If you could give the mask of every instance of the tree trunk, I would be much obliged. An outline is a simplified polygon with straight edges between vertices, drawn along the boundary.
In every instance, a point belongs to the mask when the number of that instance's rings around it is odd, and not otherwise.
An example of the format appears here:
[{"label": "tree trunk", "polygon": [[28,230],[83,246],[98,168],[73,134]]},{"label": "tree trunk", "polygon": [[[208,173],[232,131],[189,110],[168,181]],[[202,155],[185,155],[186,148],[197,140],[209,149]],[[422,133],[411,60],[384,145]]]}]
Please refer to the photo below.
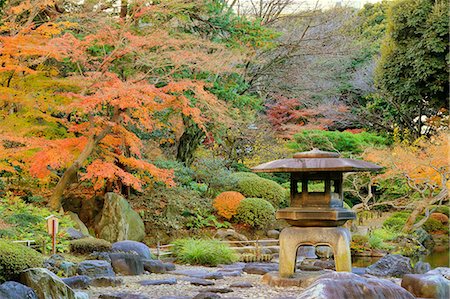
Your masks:
[{"label": "tree trunk", "polygon": [[111,130],[111,126],[108,126],[98,135],[90,137],[86,145],[83,150],[71,166],[67,168],[58,182],[55,188],[55,190],[50,199],[49,205],[52,210],[61,210],[62,197],[64,192],[67,187],[76,177],[77,172],[86,160],[92,153],[98,144]]},{"label": "tree trunk", "polygon": [[425,199],[418,203],[416,207],[410,215],[407,220],[404,226],[402,231],[406,233],[411,231],[413,227],[417,217],[425,210],[427,206],[432,205],[448,197],[448,190],[445,186],[436,196]]},{"label": "tree trunk", "polygon": [[126,0],[121,0],[120,17],[120,19],[124,20],[126,18],[128,11],[128,1]]},{"label": "tree trunk", "polygon": [[177,161],[183,162],[187,166],[191,165],[194,159],[194,153],[200,144],[202,139],[205,135],[204,131],[200,129],[197,125],[193,123],[189,125],[185,123],[188,121],[184,121],[186,128],[184,132],[180,138],[178,147],[177,148],[177,158],[176,156]]}]

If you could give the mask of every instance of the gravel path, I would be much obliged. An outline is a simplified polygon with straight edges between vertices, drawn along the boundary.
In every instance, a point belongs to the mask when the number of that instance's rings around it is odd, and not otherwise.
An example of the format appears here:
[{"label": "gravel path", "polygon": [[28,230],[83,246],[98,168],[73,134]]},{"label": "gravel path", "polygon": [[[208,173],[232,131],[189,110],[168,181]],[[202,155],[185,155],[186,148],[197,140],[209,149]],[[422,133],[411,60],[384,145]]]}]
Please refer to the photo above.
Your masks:
[{"label": "gravel path", "polygon": [[[302,289],[298,287],[282,288],[271,287],[262,283],[261,278],[263,276],[243,273],[242,276],[232,277],[225,277],[224,279],[212,280],[216,284],[212,286],[195,286],[184,280],[187,276],[169,274],[151,274],[136,276],[121,276],[124,280],[124,285],[117,287],[91,287],[88,291],[90,298],[97,298],[102,294],[111,294],[119,292],[125,292],[144,295],[150,298],[160,298],[166,296],[183,296],[192,298],[198,294],[200,290],[204,290],[210,288],[230,288],[231,284],[239,282],[249,282],[254,286],[250,288],[239,288],[233,287],[233,292],[219,295],[223,298],[263,299],[267,298],[284,299],[292,299],[297,297],[300,293]],[[177,278],[177,284],[173,285],[164,285],[142,286],[137,282],[143,280],[167,279],[168,278]],[[177,270],[196,269],[208,270],[210,272],[214,272],[217,268],[210,268],[206,267],[177,265]]]}]

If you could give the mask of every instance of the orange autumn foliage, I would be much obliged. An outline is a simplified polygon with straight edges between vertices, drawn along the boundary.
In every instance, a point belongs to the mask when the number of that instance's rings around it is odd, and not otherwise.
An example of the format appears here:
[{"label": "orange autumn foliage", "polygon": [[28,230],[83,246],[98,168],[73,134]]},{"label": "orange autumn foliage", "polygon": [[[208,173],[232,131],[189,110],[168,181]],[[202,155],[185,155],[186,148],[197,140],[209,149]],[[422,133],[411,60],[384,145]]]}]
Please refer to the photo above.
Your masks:
[{"label": "orange autumn foliage", "polygon": [[236,215],[239,204],[245,197],[241,193],[233,191],[226,191],[228,192],[223,192],[216,197],[213,202],[213,205],[219,215],[227,219],[231,219],[235,215]]}]

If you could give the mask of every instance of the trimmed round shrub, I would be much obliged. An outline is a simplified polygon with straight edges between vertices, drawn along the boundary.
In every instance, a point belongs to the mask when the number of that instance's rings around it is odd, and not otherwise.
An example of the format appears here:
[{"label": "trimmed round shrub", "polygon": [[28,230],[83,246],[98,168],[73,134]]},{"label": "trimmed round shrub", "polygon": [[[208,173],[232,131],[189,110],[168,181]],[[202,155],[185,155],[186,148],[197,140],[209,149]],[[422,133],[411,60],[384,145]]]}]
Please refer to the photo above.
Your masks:
[{"label": "trimmed round shrub", "polygon": [[434,219],[445,225],[447,225],[449,221],[449,217],[446,215],[442,213],[437,213],[435,212],[430,215],[430,218]]},{"label": "trimmed round shrub", "polygon": [[174,242],[173,252],[179,262],[190,264],[212,266],[216,266],[219,264],[229,264],[237,261],[239,256],[230,248],[228,244],[213,239],[209,240],[197,239],[190,239],[179,239]]},{"label": "trimmed round shrub", "polygon": [[42,267],[44,258],[40,253],[31,248],[9,241],[4,240],[0,240],[0,283],[11,280],[17,280],[20,272],[29,268]]},{"label": "trimmed round shrub", "polygon": [[236,189],[246,197],[253,198],[262,198],[270,202],[273,206],[278,207],[286,200],[286,190],[282,186],[275,182],[271,180],[262,178],[252,173],[245,173],[236,173],[232,175],[236,180]]},{"label": "trimmed round shrub", "polygon": [[219,215],[227,219],[231,219],[237,212],[238,207],[240,202],[245,198],[241,193],[233,191],[226,191],[228,192],[223,192],[218,195],[213,201],[213,205]]},{"label": "trimmed round shrub", "polygon": [[264,199],[258,198],[245,198],[239,204],[235,218],[240,222],[248,225],[254,228],[264,228],[266,227],[275,220],[275,209],[270,202]]},{"label": "trimmed round shrub", "polygon": [[73,253],[83,254],[87,253],[91,253],[95,251],[102,252],[107,251],[111,251],[112,247],[111,243],[105,240],[101,239],[94,238],[88,237],[89,238],[84,238],[76,240],[71,241],[70,244],[70,251]]}]

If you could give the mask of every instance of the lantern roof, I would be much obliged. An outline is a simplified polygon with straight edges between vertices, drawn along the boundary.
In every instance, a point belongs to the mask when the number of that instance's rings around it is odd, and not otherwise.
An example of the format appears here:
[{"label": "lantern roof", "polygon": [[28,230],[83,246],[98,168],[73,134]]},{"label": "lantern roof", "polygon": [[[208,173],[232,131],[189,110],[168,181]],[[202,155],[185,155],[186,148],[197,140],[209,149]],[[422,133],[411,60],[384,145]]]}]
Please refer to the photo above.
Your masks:
[{"label": "lantern roof", "polygon": [[290,173],[297,172],[364,172],[369,171],[373,172],[381,170],[382,167],[366,161],[344,158],[340,158],[340,153],[322,151],[318,149],[313,149],[313,150],[294,154],[293,158],[276,160],[262,164],[252,168],[252,172],[286,172]]}]

